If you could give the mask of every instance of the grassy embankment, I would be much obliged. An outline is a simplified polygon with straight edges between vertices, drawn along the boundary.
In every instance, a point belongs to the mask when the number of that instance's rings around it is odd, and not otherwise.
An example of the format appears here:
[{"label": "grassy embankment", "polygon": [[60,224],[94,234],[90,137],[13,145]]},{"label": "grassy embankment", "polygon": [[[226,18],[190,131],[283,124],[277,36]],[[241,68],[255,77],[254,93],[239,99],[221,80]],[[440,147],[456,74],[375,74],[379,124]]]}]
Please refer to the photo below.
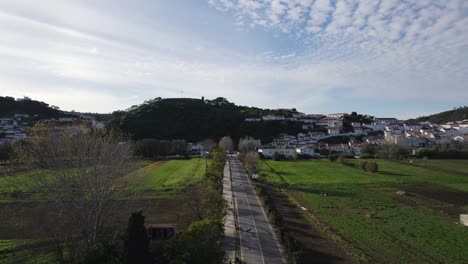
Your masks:
[{"label": "grassy embankment", "polygon": [[[454,263],[466,263],[468,259],[466,248],[468,244],[468,230],[457,223],[460,213],[468,211],[468,176],[460,175],[468,170],[468,163],[464,161],[429,161],[424,164],[417,162],[410,163],[406,162],[378,161],[380,172],[373,174],[361,171],[355,161],[353,165],[344,165],[323,160],[312,161],[267,161],[261,165],[261,180],[267,183],[284,187],[289,194],[316,217],[329,226],[330,230],[352,244],[355,249],[365,253],[362,261],[377,262],[406,263],[433,263],[437,262]],[[406,191],[408,195],[399,195],[396,191]],[[327,197],[320,197],[321,192],[327,192]],[[453,170],[460,172],[453,174]]]}]

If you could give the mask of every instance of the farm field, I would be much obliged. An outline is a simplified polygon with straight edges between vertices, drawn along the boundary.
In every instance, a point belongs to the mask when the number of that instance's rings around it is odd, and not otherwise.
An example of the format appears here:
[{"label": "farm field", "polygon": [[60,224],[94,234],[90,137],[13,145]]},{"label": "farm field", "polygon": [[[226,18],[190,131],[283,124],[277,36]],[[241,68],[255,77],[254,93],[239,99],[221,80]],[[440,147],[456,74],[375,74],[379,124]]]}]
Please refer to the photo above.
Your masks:
[{"label": "farm field", "polygon": [[180,196],[186,188],[201,182],[206,172],[205,159],[197,158],[189,160],[178,160],[162,161],[151,164],[127,175],[122,178],[117,184],[122,190],[122,195],[129,195],[134,199],[153,199],[176,198]]},{"label": "farm field", "polygon": [[[460,172],[468,169],[468,161],[448,161],[452,165],[447,165],[442,161],[431,161],[430,165],[441,169],[432,169],[406,162],[398,162],[378,160],[379,172],[374,174],[361,171],[356,160],[350,165],[344,165],[326,160],[314,160],[312,161],[265,161],[260,168],[261,181],[282,187],[289,195],[307,209],[312,214],[326,224],[328,229],[353,245],[352,255],[361,262],[396,263],[466,263],[468,259],[466,248],[468,244],[468,229],[458,224],[459,214],[468,211],[468,177],[457,173],[452,173],[444,170],[446,165]],[[398,195],[397,191],[405,191],[407,195]],[[319,193],[327,193],[327,197],[321,197]]]},{"label": "farm field", "polygon": [[[181,228],[188,226],[194,218],[191,211],[186,205],[183,196],[186,188],[201,182],[205,174],[205,159],[193,159],[189,160],[174,160],[154,162],[143,161],[138,163],[138,169],[131,173],[119,179],[115,184],[118,189],[118,196],[114,202],[119,209],[113,223],[122,229],[126,227],[130,213],[142,209],[146,218],[146,222],[151,224],[164,223],[175,223]],[[41,198],[28,182],[34,173],[29,172],[20,172],[16,175],[0,177],[0,263],[40,263],[50,263],[54,258],[53,248],[42,241],[52,232],[61,227],[50,221],[54,218],[48,202]],[[14,182],[8,177],[15,177]]]}]

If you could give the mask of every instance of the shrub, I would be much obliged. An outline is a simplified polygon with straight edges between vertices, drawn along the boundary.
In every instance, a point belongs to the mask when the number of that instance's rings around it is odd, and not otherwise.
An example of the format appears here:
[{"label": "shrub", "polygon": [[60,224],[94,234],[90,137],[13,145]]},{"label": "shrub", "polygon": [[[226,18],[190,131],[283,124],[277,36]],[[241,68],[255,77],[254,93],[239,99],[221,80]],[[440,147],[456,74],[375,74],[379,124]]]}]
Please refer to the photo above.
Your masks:
[{"label": "shrub", "polygon": [[275,153],[272,158],[272,159],[276,161],[285,160],[286,158],[284,154]]},{"label": "shrub", "polygon": [[373,173],[377,172],[378,170],[378,164],[375,162],[367,162],[366,167],[366,171]]},{"label": "shrub", "polygon": [[344,155],[339,155],[336,161],[342,164],[346,164],[347,163],[346,158]]},{"label": "shrub", "polygon": [[359,165],[361,169],[361,170],[366,171],[367,169],[366,170],[367,164],[369,162],[365,161],[361,161]]}]

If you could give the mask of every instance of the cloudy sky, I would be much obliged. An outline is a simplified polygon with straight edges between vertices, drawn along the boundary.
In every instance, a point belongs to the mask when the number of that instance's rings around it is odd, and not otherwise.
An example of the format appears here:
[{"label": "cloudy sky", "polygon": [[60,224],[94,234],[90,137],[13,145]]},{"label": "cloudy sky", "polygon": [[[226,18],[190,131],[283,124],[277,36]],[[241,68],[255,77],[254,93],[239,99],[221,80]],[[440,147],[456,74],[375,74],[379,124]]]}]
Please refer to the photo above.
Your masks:
[{"label": "cloudy sky", "polygon": [[0,1],[0,96],[29,97],[56,105],[66,110],[105,112],[126,108],[154,97],[225,97],[238,104],[272,108],[281,107],[294,107],[307,113],[323,113],[356,111],[381,116],[411,117],[451,109],[468,103],[468,0],[205,0],[134,0],[130,1],[102,0],[67,1],[63,0]]}]

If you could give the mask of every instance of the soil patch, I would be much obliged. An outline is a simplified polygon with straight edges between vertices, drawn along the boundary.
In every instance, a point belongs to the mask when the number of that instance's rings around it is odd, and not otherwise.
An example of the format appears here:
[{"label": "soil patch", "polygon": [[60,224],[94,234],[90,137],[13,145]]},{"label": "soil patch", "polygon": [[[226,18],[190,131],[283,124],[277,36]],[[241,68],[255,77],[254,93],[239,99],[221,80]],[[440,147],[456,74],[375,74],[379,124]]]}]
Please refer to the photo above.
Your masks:
[{"label": "soil patch", "polygon": [[439,201],[446,203],[451,204],[458,206],[468,206],[468,192],[465,192],[453,189],[441,187],[437,187],[426,185],[415,185],[407,187],[405,191],[433,199]]},{"label": "soil patch", "polygon": [[[0,203],[0,240],[9,239],[35,239],[47,237],[56,232],[60,232],[61,227],[69,229],[74,227],[74,223],[64,223],[56,218],[54,210],[54,204],[45,202],[19,202],[15,203]],[[117,208],[116,215],[109,224],[120,230],[125,230],[131,213],[142,209],[145,217],[145,222],[149,224],[176,224],[181,229],[186,228],[194,219],[193,215],[182,199],[165,199],[161,200],[142,200],[114,201],[113,206]]]}]

